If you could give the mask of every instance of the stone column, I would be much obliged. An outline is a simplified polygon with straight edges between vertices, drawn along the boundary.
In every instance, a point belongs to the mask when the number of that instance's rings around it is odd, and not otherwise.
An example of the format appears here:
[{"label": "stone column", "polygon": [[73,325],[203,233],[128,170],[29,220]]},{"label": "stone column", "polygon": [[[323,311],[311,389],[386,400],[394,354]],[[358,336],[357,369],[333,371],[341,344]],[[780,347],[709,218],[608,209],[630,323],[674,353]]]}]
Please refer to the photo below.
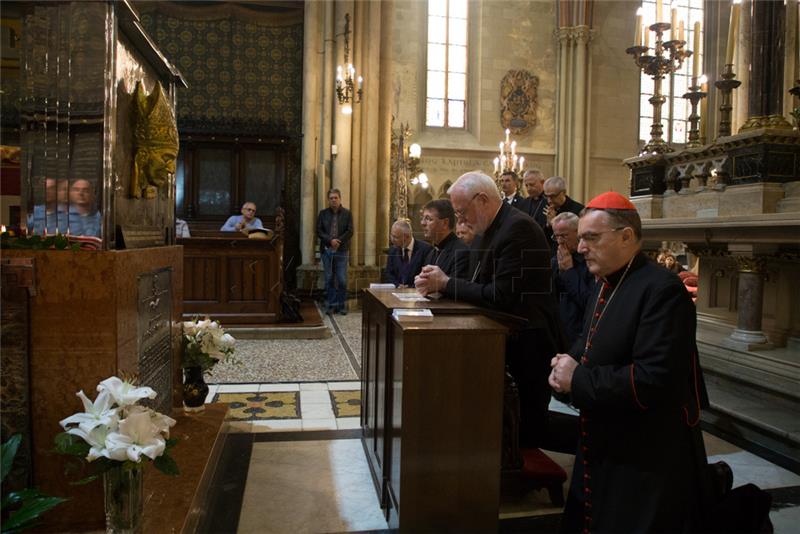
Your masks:
[{"label": "stone column", "polygon": [[748,99],[748,119],[739,131],[765,127],[791,129],[791,126],[782,115],[783,107],[783,74],[784,64],[786,7],[783,0],[760,0],[750,2],[750,45]]},{"label": "stone column", "polygon": [[318,2],[308,2],[305,7],[304,18],[304,45],[302,131],[306,133],[303,138],[302,146],[301,193],[301,214],[300,227],[302,264],[313,264],[316,243],[315,232],[316,215],[315,184],[318,156],[316,148],[319,142],[319,132],[321,97],[321,80],[323,76],[322,24],[323,4]]},{"label": "stone column", "polygon": [[764,277],[766,260],[764,256],[754,255],[752,256],[736,256],[739,276],[737,298],[737,327],[728,338],[723,341],[726,346],[740,350],[760,350],[773,348],[762,329],[762,320]]},{"label": "stone column", "polygon": [[556,152],[556,173],[567,180],[569,195],[583,202],[586,194],[586,165],[588,153],[588,131],[587,127],[588,93],[587,89],[588,67],[588,44],[591,40],[592,31],[586,24],[568,27],[560,27],[555,34],[559,44],[559,75],[557,121],[558,134]]}]

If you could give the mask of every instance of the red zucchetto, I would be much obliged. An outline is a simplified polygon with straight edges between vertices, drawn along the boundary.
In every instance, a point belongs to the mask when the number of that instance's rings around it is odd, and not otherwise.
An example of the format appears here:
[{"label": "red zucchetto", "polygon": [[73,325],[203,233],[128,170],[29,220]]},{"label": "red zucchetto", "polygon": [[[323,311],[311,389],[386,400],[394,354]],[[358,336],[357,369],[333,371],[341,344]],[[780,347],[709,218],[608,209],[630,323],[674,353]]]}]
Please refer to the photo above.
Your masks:
[{"label": "red zucchetto", "polygon": [[586,208],[599,209],[637,210],[636,208],[627,197],[624,196],[616,192],[610,191],[601,194],[592,199],[586,206]]}]

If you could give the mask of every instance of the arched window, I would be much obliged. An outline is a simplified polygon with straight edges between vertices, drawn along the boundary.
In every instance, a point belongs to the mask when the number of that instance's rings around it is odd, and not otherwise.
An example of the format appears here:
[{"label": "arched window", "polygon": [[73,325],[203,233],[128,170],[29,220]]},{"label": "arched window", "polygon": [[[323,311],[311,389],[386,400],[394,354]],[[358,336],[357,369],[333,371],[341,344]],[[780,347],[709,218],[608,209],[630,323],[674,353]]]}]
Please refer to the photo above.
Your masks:
[{"label": "arched window", "polygon": [[466,129],[468,27],[468,0],[428,0],[426,115],[425,124],[429,127],[440,127]]},{"label": "arched window", "polygon": [[[667,99],[662,108],[662,123],[664,130],[663,138],[670,144],[683,144],[687,142],[689,125],[688,118],[691,112],[691,106],[687,99],[682,98],[691,84],[692,62],[696,60],[694,56],[684,61],[680,69],[671,78],[668,74],[662,81],[662,93]],[[688,49],[693,49],[695,22],[700,22],[703,28],[703,0],[673,0],[671,5],[668,0],[663,3],[662,22],[671,22],[671,8],[676,8],[678,20],[683,20],[684,28],[684,39]],[[653,108],[649,100],[653,96],[654,84],[652,77],[640,72],[640,118],[639,137],[642,147],[650,138],[650,132],[653,119]],[[655,22],[656,0],[642,0],[644,31],[649,32],[649,46],[654,46],[655,33],[649,31],[649,26]],[[702,63],[703,50],[693,50]],[[672,39],[669,29],[664,37],[665,42]],[[703,74],[704,69],[700,68],[699,74]],[[703,42],[701,29],[701,44]]]}]

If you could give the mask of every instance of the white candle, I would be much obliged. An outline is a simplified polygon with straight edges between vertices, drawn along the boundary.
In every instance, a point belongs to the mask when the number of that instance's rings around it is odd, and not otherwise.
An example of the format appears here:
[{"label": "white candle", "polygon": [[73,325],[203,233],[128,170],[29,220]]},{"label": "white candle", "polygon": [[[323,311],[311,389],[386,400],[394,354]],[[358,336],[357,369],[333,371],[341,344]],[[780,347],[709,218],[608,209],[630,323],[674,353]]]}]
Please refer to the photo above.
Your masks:
[{"label": "white candle", "polygon": [[499,169],[499,164],[500,162],[498,157],[497,157],[493,159],[494,167],[494,172],[497,173]]},{"label": "white candle", "polygon": [[644,46],[645,48],[649,48],[649,30],[647,29],[645,29],[644,34]]},{"label": "white candle", "polygon": [[657,23],[662,21],[663,7],[663,1],[661,0],[656,0],[656,4],[655,21]]},{"label": "white candle", "polygon": [[510,129],[506,129],[505,132],[505,143],[508,143],[509,141]]},{"label": "white candle", "polygon": [[524,157],[520,157],[519,160],[519,171],[521,174],[524,167]]},{"label": "white candle", "polygon": [[683,19],[680,19],[679,21],[678,40],[681,41],[685,41],[684,28],[684,23]]},{"label": "white candle", "polygon": [[636,12],[636,22],[634,43],[633,46],[641,46],[642,40],[642,31],[643,31],[642,27],[643,11],[641,7],[639,7]]},{"label": "white candle", "polygon": [[516,141],[513,141],[511,144],[511,149],[512,155],[515,155],[516,147]]},{"label": "white candle", "polygon": [[671,38],[674,40],[678,39],[678,25],[677,12],[677,8],[673,7],[671,9],[670,26],[671,24]]},{"label": "white candle", "polygon": [[741,7],[741,0],[733,0],[733,3],[731,7],[731,11],[726,54],[726,58],[725,65],[733,64],[733,59],[738,33],[739,19]]},{"label": "white candle", "polygon": [[500,141],[499,146],[500,155],[502,155],[504,151],[504,143]]},{"label": "white candle", "polygon": [[[706,143],[706,135],[708,107],[708,97],[700,99],[700,132],[701,142]],[[706,75],[701,75],[698,81],[701,88],[701,91],[706,92],[708,88]]]},{"label": "white candle", "polygon": [[700,45],[701,25],[699,21],[694,22],[693,47],[693,67],[692,74],[693,78],[698,78],[700,70]]}]

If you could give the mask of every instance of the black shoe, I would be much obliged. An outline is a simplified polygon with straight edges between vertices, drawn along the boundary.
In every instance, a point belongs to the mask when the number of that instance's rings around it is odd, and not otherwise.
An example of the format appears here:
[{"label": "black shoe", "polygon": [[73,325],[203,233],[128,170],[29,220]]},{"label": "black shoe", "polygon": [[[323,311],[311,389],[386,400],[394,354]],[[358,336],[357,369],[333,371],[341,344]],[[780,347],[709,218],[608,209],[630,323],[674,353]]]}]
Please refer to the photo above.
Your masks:
[{"label": "black shoe", "polygon": [[340,315],[347,315],[348,311],[345,309],[341,309],[336,312]]}]

